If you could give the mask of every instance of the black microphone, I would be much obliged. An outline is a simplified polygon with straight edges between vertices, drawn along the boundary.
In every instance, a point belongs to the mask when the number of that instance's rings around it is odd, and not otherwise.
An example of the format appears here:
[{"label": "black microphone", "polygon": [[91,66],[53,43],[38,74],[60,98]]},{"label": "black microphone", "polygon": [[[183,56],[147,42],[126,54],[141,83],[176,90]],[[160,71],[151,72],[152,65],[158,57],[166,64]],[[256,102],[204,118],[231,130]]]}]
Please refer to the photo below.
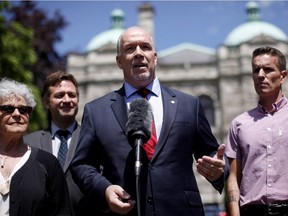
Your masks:
[{"label": "black microphone", "polygon": [[132,146],[135,147],[135,154],[136,158],[135,165],[135,173],[137,177],[140,174],[141,162],[140,156],[141,154],[141,146],[149,140],[151,136],[152,128],[152,122],[153,118],[152,113],[152,108],[150,104],[146,99],[142,98],[137,98],[130,103],[130,107],[128,115],[128,120],[126,124],[127,129],[127,133],[128,139]]}]

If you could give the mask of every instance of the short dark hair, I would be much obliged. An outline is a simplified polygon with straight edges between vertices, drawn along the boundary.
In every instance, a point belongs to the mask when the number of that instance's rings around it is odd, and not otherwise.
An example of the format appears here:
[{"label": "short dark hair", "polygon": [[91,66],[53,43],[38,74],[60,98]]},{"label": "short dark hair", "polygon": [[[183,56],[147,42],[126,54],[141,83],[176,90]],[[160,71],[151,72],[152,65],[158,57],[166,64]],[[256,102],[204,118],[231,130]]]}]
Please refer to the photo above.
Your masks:
[{"label": "short dark hair", "polygon": [[74,76],[71,74],[67,73],[63,71],[59,71],[52,73],[49,75],[47,77],[44,83],[43,94],[43,101],[47,101],[50,96],[50,94],[49,87],[55,85],[63,80],[67,80],[72,82],[76,88],[77,96],[79,99],[79,92],[78,83]]},{"label": "short dark hair", "polygon": [[273,47],[267,46],[265,47],[260,47],[254,50],[252,56],[252,60],[256,57],[260,55],[264,55],[265,54],[273,56],[276,56],[278,59],[278,66],[280,70],[281,71],[286,70],[286,59],[283,53],[277,49]]}]

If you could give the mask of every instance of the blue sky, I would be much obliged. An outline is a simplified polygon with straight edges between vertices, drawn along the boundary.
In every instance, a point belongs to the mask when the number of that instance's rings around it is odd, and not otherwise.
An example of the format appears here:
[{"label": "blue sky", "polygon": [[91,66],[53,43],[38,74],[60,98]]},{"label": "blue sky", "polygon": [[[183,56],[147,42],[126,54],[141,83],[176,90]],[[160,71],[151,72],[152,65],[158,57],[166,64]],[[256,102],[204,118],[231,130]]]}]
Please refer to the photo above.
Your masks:
[{"label": "blue sky", "polygon": [[[149,1],[153,6],[155,10],[155,33],[156,49],[159,51],[176,45],[182,43],[187,42],[215,49],[224,42],[227,35],[235,28],[246,21],[247,15],[245,9],[248,1],[165,1]],[[125,27],[137,25],[138,19],[138,8],[144,1],[37,1],[37,6],[47,12],[50,17],[53,15],[54,11],[59,10],[69,24],[61,33],[63,41],[55,45],[61,55],[69,51],[84,52],[89,41],[96,35],[109,29],[111,25],[110,14],[116,8],[122,9],[125,14]],[[277,1],[257,1],[260,7],[260,14],[261,20],[268,22],[277,26],[288,35],[288,1]]]}]

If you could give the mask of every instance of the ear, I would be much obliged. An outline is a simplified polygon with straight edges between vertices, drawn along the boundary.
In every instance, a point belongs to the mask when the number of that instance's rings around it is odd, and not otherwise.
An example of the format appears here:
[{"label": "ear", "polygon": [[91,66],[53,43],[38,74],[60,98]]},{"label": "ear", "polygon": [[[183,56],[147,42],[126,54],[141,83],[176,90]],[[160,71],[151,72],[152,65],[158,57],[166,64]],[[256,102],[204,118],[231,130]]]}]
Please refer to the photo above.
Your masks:
[{"label": "ear", "polygon": [[122,63],[121,59],[119,55],[116,56],[116,61],[119,68],[122,69],[124,69],[122,67]]},{"label": "ear", "polygon": [[157,64],[157,61],[158,59],[156,51],[154,54],[155,58],[154,62],[156,67]]},{"label": "ear", "polygon": [[46,109],[48,110],[49,108],[49,100],[43,100],[43,104]]},{"label": "ear", "polygon": [[281,81],[283,84],[286,79],[287,75],[287,70],[283,70],[281,73]]}]

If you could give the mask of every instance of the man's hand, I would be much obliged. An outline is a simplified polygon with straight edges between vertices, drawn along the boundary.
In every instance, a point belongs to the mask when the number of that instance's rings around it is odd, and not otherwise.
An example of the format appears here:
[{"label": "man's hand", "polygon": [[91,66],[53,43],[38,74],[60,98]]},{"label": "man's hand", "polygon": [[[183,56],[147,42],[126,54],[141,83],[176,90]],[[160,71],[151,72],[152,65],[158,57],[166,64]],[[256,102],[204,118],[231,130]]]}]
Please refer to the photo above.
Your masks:
[{"label": "man's hand", "polygon": [[123,215],[125,215],[130,212],[133,208],[135,204],[135,201],[131,199],[129,194],[123,190],[123,188],[117,185],[111,185],[106,189],[105,194],[106,199],[111,211]]},{"label": "man's hand", "polygon": [[224,173],[225,167],[225,157],[224,159],[225,144],[221,144],[218,149],[216,154],[215,154],[213,158],[208,156],[202,156],[204,157],[198,159],[196,165],[196,166],[198,173],[199,173],[210,181],[214,181],[221,177]]}]

